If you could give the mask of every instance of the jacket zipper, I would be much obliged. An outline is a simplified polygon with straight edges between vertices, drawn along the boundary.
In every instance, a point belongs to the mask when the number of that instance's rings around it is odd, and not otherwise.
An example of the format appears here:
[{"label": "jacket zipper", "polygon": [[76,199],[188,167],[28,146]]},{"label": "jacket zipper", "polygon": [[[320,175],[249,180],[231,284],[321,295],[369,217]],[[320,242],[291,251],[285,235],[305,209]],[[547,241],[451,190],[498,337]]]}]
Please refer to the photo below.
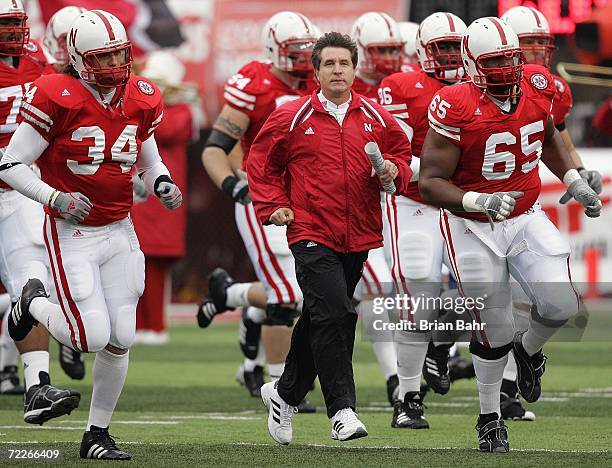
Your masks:
[{"label": "jacket zipper", "polygon": [[[341,122],[337,122],[339,125],[340,138],[341,144],[341,148],[343,164],[344,171],[345,193],[345,204],[346,234],[346,242],[347,240],[346,250],[347,254],[350,250],[350,230],[349,217],[350,213],[349,208],[349,192],[347,170],[344,142],[344,135]],[[348,116],[348,110],[344,117],[345,120]]]}]

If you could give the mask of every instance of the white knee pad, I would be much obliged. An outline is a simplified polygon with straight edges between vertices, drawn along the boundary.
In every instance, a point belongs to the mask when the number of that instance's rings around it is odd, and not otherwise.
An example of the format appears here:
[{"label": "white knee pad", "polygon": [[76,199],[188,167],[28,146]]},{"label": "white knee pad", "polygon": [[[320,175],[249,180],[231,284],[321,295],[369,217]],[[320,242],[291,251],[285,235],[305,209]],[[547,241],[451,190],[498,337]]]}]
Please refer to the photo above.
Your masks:
[{"label": "white knee pad", "polygon": [[[111,338],[111,331],[108,322],[92,324],[86,329],[87,349],[88,352],[93,353],[103,350],[108,345]],[[80,345],[79,340],[77,340],[77,344]]]},{"label": "white knee pad", "polygon": [[136,250],[129,253],[126,263],[126,287],[131,293],[138,297],[142,296],[145,286],[145,258],[143,252],[140,250]]},{"label": "white knee pad", "polygon": [[117,314],[113,323],[110,337],[109,344],[120,349],[130,349],[134,342],[136,329],[136,304],[120,306],[115,312]]},{"label": "white knee pad", "polygon": [[540,283],[533,285],[536,299],[535,306],[535,315],[532,310],[532,317],[539,322],[550,327],[557,327],[561,326],[568,320],[576,315],[579,311],[579,305],[578,296],[570,283]]},{"label": "white knee pad", "polygon": [[432,264],[434,255],[434,247],[432,237],[419,232],[404,232],[399,236],[398,243],[399,247],[400,263],[407,280],[412,281],[425,280],[431,276],[433,268]]}]

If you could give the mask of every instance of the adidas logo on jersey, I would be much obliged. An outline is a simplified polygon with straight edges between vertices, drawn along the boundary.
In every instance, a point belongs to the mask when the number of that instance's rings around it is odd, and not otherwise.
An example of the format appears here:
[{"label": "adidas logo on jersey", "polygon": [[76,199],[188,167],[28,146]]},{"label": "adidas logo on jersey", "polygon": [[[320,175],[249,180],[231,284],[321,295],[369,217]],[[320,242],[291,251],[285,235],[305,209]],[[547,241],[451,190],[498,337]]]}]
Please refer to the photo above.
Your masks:
[{"label": "adidas logo on jersey", "polygon": [[66,89],[64,89],[61,95],[61,96],[65,97],[63,96],[69,96],[72,94]]},{"label": "adidas logo on jersey", "polygon": [[423,214],[423,212],[419,209],[417,209],[413,214],[413,216],[422,216]]},{"label": "adidas logo on jersey", "polygon": [[309,127],[304,133],[304,134],[308,135],[312,135],[315,134],[314,130],[311,128],[313,127]]},{"label": "adidas logo on jersey", "polygon": [[475,116],[482,115],[482,113],[480,109],[478,108],[477,108],[474,113]]},{"label": "adidas logo on jersey", "polygon": [[306,246],[307,248],[316,246],[318,245],[317,243],[313,241],[309,241]]},{"label": "adidas logo on jersey", "polygon": [[83,235],[80,230],[76,229],[78,230],[75,230],[72,236],[74,238],[78,238],[83,237]]},{"label": "adidas logo on jersey", "polygon": [[424,88],[423,85],[419,82],[417,82],[415,86],[415,88],[419,88],[420,89]]}]

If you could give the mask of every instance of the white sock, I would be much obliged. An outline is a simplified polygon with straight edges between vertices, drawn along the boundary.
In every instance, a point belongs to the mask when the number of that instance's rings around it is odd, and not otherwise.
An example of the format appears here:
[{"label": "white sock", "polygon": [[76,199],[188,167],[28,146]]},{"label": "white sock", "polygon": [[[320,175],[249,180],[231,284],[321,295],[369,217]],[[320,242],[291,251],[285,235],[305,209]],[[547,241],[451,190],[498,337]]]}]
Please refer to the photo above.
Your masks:
[{"label": "white sock", "polygon": [[505,380],[516,381],[517,375],[517,371],[516,362],[512,352],[508,354],[508,360],[506,365],[504,369],[503,378]]},{"label": "white sock", "polygon": [[361,317],[363,330],[370,340],[379,365],[384,375],[386,380],[390,377],[397,374],[397,355],[393,341],[393,335],[391,331],[387,330],[375,330],[373,323],[376,320],[380,320],[384,323],[389,323],[388,314],[385,310],[380,314],[373,314],[374,305],[372,300],[366,300],[359,303],[357,310]]},{"label": "white sock", "polygon": [[281,363],[271,364],[270,362],[268,365],[268,369],[271,381],[278,380],[281,376],[284,370],[285,363],[283,362]]},{"label": "white sock", "polygon": [[496,413],[501,417],[500,402],[500,394],[503,374],[507,361],[507,355],[497,360],[486,360],[472,354],[473,363],[476,375],[478,388],[481,414]]},{"label": "white sock", "polygon": [[400,390],[400,397],[402,400],[407,392],[418,392],[420,388],[422,369],[428,346],[428,342],[417,342],[415,341],[410,343],[402,342],[397,342],[397,366]]},{"label": "white sock", "polygon": [[249,372],[253,372],[257,364],[255,360],[247,359],[249,358],[244,358],[243,363],[243,365],[244,371]]},{"label": "white sock", "polygon": [[458,347],[456,343],[454,343],[449,350],[449,357],[454,357],[458,352]]},{"label": "white sock", "polygon": [[93,376],[93,388],[87,430],[93,425],[103,428],[108,427],[117,402],[121,393],[127,375],[129,358],[129,352],[122,355],[116,355],[105,349],[97,353],[94,361],[92,374]]},{"label": "white sock", "polygon": [[544,325],[532,319],[531,318],[528,330],[522,335],[522,344],[526,352],[531,356],[540,350],[549,339],[557,332],[559,328],[555,328]]},{"label": "white sock", "polygon": [[32,386],[40,383],[39,374],[41,371],[49,373],[49,351],[30,351],[21,355],[24,371],[24,376],[26,391]]},{"label": "white sock", "polygon": [[247,307],[250,305],[248,299],[248,292],[250,288],[253,283],[236,283],[227,288],[226,293],[227,296],[226,305],[231,308],[242,307]]},{"label": "white sock", "polygon": [[64,345],[72,348],[73,346],[70,336],[70,331],[62,310],[60,306],[51,302],[47,298],[41,297],[35,297],[30,303],[29,310],[31,315],[41,324],[46,327],[50,334]]},{"label": "white sock", "polygon": [[[8,293],[2,293],[4,294],[0,294],[0,310],[4,310],[8,309],[6,313],[10,312],[11,302],[11,301],[10,297]],[[7,315],[4,316],[7,317]]]},{"label": "white sock", "polygon": [[260,339],[257,356],[256,357],[254,361],[258,366],[265,367],[266,363],[265,353],[261,339]]},{"label": "white sock", "polygon": [[11,338],[8,332],[8,322],[9,318],[8,314],[9,310],[2,321],[2,329],[0,337],[0,370],[3,370],[7,366],[16,366],[19,356],[19,352],[14,342]]},{"label": "white sock", "polygon": [[265,320],[266,316],[266,311],[263,309],[251,306],[247,309],[247,312],[246,314],[249,319],[255,323],[260,324]]},{"label": "white sock", "polygon": [[386,381],[392,376],[398,374],[397,361],[397,356],[395,346],[393,342],[372,342],[372,347],[377,359],[379,365],[385,377]]}]

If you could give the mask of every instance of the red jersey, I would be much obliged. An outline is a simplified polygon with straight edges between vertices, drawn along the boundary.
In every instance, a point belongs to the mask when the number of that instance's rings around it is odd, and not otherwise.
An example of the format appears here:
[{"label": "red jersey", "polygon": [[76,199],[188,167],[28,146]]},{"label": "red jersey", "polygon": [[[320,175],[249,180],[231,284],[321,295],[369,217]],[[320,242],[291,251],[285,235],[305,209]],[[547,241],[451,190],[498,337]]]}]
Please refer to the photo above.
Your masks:
[{"label": "red jersey", "polygon": [[[445,85],[422,70],[414,72],[397,73],[384,78],[380,86],[380,102],[396,119],[411,141],[413,156],[420,157],[422,147],[429,127],[428,120],[428,109],[434,94]],[[424,203],[419,193],[418,186],[418,181],[412,181],[408,187],[408,191],[404,195],[420,203]]]},{"label": "red jersey", "polygon": [[[182,257],[185,253],[186,209],[186,204],[175,210],[168,210],[155,197],[151,196],[145,202],[134,205],[131,212],[135,229],[138,235],[141,249],[146,256],[165,257]],[[187,179],[187,145],[199,137],[199,119],[194,118],[194,114],[191,107],[184,103],[166,105],[164,112],[164,118],[155,132],[156,141],[165,164],[172,176],[173,180],[184,194],[186,193]]]},{"label": "red jersey", "polygon": [[[25,51],[24,55],[13,58],[19,62],[16,68],[8,65],[0,60],[0,148],[5,148],[8,144],[20,121],[19,112],[23,95],[27,90],[32,82],[40,76],[47,65],[45,57],[41,47],[33,40],[24,45]],[[0,189],[11,189],[5,182],[0,181]]]},{"label": "red jersey", "polygon": [[368,83],[356,75],[351,89],[355,92],[370,99],[378,102],[378,93],[379,85],[372,85]]},{"label": "red jersey", "polygon": [[243,162],[243,169],[246,170],[246,161],[253,141],[270,114],[277,108],[286,103],[297,99],[305,94],[306,90],[292,88],[283,82],[271,72],[272,63],[257,61],[252,61],[240,69],[238,73],[229,78],[225,85],[224,99],[226,104],[248,116],[250,120],[249,126],[241,140],[241,145],[244,153]]},{"label": "red jersey", "polygon": [[[66,74],[43,75],[36,80],[25,95],[21,109],[21,116],[50,144],[37,161],[42,180],[62,192],[80,192],[87,196],[94,206],[83,224],[95,226],[105,225],[124,218],[128,215],[133,200],[131,176],[130,172],[138,157],[142,142],[148,139],[162,119],[163,105],[160,92],[150,81],[133,75],[127,84],[118,110],[112,112],[100,104],[89,90],[77,79]],[[46,208],[52,216],[57,216],[57,212]]]},{"label": "red jersey", "polygon": [[[444,87],[434,96],[429,109],[429,120],[431,128],[460,148],[461,156],[450,182],[464,190],[491,193],[502,191],[521,191],[525,194],[517,200],[516,206],[510,217],[520,215],[533,206],[539,196],[541,184],[538,171],[547,120],[551,114],[551,107],[555,92],[553,77],[546,68],[536,65],[526,65],[520,87],[523,93],[513,111],[505,113],[479,88],[470,82]],[[481,221],[487,221],[486,214],[457,211],[455,215]]]},{"label": "red jersey", "polygon": [[565,128],[565,122],[571,110],[573,103],[573,99],[570,87],[564,79],[557,75],[553,74],[552,75],[555,86],[555,95],[553,103],[552,112],[555,126],[562,130]]}]

